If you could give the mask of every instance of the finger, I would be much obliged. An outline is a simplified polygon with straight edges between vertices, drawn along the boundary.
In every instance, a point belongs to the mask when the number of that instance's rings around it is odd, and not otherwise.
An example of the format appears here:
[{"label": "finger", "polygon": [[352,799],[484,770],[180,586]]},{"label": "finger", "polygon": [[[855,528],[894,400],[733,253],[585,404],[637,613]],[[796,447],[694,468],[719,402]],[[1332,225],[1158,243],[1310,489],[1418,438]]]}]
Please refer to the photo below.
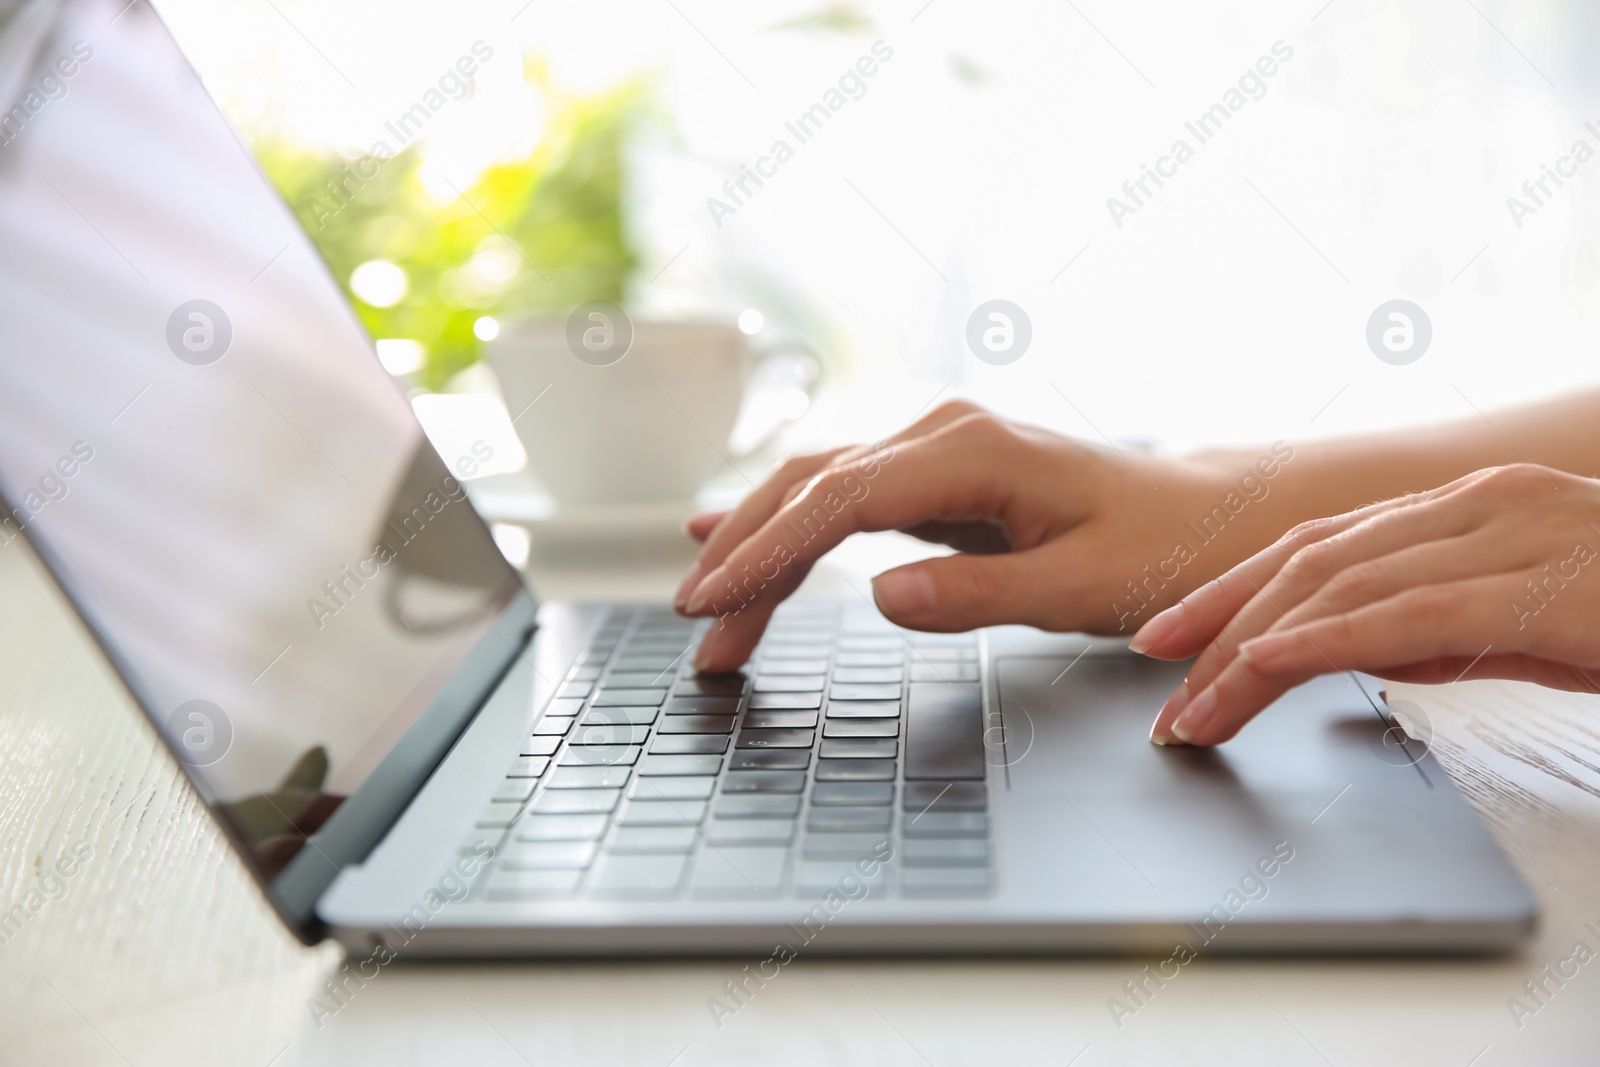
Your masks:
[{"label": "finger", "polygon": [[770,519],[772,515],[795,496],[813,476],[830,465],[871,454],[885,444],[896,445],[910,441],[965,417],[980,413],[984,410],[969,402],[954,400],[940,405],[880,444],[847,446],[787,459],[711,532],[701,552],[675,594],[673,607],[682,612],[690,594],[709,572],[725,561],[728,554]]},{"label": "finger", "polygon": [[674,595],[673,607],[681,613],[689,595],[712,569],[725,558],[728,551],[741,542],[768,520],[794,485],[801,484],[832,463],[847,448],[836,448],[822,452],[792,457],[781,462],[770,476],[752,491],[708,533],[704,546]]},{"label": "finger", "polygon": [[1172,735],[1191,744],[1213,745],[1231,738],[1242,726],[1289,688],[1317,675],[1342,670],[1380,671],[1449,656],[1475,657],[1499,646],[1503,653],[1521,651],[1505,605],[1519,590],[1517,575],[1495,575],[1408,590],[1385,600],[1258,637],[1241,648],[1240,656],[1205,689],[1199,692],[1173,725]]},{"label": "finger", "polygon": [[781,588],[773,590],[773,595],[735,609],[719,616],[701,640],[693,661],[696,669],[703,672],[724,672],[734,670],[746,663],[757,646],[776,608],[800,585],[810,568],[798,567],[786,579]]},{"label": "finger", "polygon": [[1216,634],[1189,670],[1187,689],[1164,706],[1152,728],[1152,738],[1166,733],[1184,706],[1185,696],[1199,694],[1234,660],[1239,644],[1271,630],[1325,614],[1342,612],[1420,585],[1443,583],[1505,569],[1506,543],[1502,536],[1475,536],[1467,534],[1488,518],[1480,507],[1461,507],[1459,501],[1421,495],[1390,502],[1391,506],[1362,510],[1366,517],[1296,550],[1267,582]]},{"label": "finger", "polygon": [[1081,568],[1063,565],[1059,545],[1053,544],[1023,552],[998,555],[954,555],[921,561],[884,572],[872,580],[874,599],[880,611],[892,622],[912,629],[939,632],[958,632],[991,625],[1017,623],[1052,629],[1076,628],[1073,622],[1062,623],[1061,608],[1083,600],[1061,584],[1041,581],[1042,574],[1065,576],[1083,572]]},{"label": "finger", "polygon": [[730,512],[724,511],[709,511],[695,514],[689,517],[684,523],[683,527],[686,534],[695,541],[704,543],[716,526],[724,520]]},{"label": "finger", "polygon": [[[1416,538],[1431,529],[1434,537],[1460,533],[1483,523],[1498,510],[1489,496],[1475,491],[1485,479],[1474,476],[1431,490],[1380,501],[1347,513],[1300,524],[1266,549],[1152,619],[1135,635],[1129,647],[1155,658],[1182,659],[1199,654],[1218,639],[1224,628],[1295,558],[1307,555],[1298,565],[1308,568],[1307,580],[1314,585],[1319,569],[1330,575],[1355,560],[1381,554],[1403,545],[1408,531]],[[1288,601],[1288,593],[1279,585],[1273,598]],[[1412,520],[1424,515],[1433,525],[1415,525]],[[1380,535],[1368,542],[1367,535]]]},{"label": "finger", "polygon": [[704,579],[686,603],[685,614],[700,615],[730,608],[734,602],[756,597],[789,566],[813,562],[854,532],[898,529],[946,515],[999,515],[1011,494],[1010,481],[1018,464],[1005,462],[1019,442],[1011,429],[993,418],[972,416],[901,446],[893,446],[849,465],[833,467],[813,478],[805,491],[783,508]]},{"label": "finger", "polygon": [[[1359,549],[1411,538],[1427,538],[1429,524],[1423,514],[1396,513],[1384,519],[1390,529],[1365,535],[1363,526],[1315,545],[1308,552],[1322,557],[1302,565],[1298,555],[1249,603],[1197,660],[1188,675],[1194,693],[1202,689],[1233,661],[1241,644],[1269,632],[1292,629],[1313,620],[1350,612],[1364,605],[1388,599],[1408,590],[1499,574],[1513,574],[1540,562],[1540,552],[1530,544],[1520,544],[1493,527],[1410,545],[1374,558],[1359,559]],[[1345,559],[1358,560],[1326,578]]]},{"label": "finger", "polygon": [[1274,543],[1158,614],[1138,630],[1128,644],[1131,650],[1157,659],[1177,660],[1196,655],[1209,644],[1226,624],[1249,602],[1294,553],[1362,521],[1364,510],[1314,520],[1295,526]]}]

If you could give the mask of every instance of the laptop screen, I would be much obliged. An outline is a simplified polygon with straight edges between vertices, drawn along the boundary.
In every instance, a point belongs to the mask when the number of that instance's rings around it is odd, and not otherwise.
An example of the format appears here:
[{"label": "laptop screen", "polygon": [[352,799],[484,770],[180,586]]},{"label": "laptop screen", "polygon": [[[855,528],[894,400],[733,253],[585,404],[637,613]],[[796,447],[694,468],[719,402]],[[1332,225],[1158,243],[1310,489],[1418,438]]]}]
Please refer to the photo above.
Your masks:
[{"label": "laptop screen", "polygon": [[0,543],[15,553],[21,534],[31,540],[210,803],[225,813],[267,877],[278,874],[375,769],[480,643],[499,638],[492,623],[522,589],[449,467],[434,451],[312,245],[249,157],[148,5],[25,3],[0,24]]}]

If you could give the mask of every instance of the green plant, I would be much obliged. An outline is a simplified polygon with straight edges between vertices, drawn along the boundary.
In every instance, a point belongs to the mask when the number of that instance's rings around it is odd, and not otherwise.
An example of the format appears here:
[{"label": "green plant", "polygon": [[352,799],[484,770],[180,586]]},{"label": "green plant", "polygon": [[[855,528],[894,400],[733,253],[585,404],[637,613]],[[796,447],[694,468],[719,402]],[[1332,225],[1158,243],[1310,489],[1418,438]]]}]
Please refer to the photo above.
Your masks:
[{"label": "green plant", "polygon": [[561,313],[591,298],[624,303],[628,281],[639,262],[625,220],[626,151],[631,129],[642,116],[645,91],[637,82],[591,98],[556,94],[535,67],[532,77],[550,103],[546,133],[526,158],[490,165],[452,200],[439,204],[424,188],[419,173],[427,149],[414,144],[388,159],[351,160],[277,140],[257,144],[257,156],[348,293],[352,272],[363,263],[381,259],[402,268],[409,284],[406,296],[390,307],[372,306],[350,292],[361,319],[375,339],[413,339],[426,353],[418,382],[433,390],[479,358],[482,343],[473,330],[478,318]]}]

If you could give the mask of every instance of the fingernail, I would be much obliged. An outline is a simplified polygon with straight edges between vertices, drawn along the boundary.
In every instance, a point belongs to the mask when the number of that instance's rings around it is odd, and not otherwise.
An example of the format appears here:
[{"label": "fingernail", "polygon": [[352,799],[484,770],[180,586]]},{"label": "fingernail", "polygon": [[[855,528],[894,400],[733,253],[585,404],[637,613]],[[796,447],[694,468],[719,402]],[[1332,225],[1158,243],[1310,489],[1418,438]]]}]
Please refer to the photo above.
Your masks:
[{"label": "fingernail", "polygon": [[681,613],[685,611],[688,599],[690,595],[698,585],[706,572],[702,563],[697,559],[687,573],[673,597],[673,606],[675,610]]},{"label": "fingernail", "polygon": [[912,568],[892,571],[881,574],[872,580],[875,603],[885,616],[912,615],[928,611],[935,605],[935,589],[931,576],[921,569]]},{"label": "fingernail", "polygon": [[1208,686],[1186,707],[1172,727],[1172,735],[1185,742],[1192,742],[1193,737],[1205,727],[1212,715],[1217,701],[1214,687]]},{"label": "fingernail", "polygon": [[1243,643],[1237,648],[1237,655],[1240,660],[1254,667],[1264,668],[1283,658],[1297,642],[1298,635],[1288,632],[1258,636]]},{"label": "fingernail", "polygon": [[724,568],[719,566],[704,577],[689,596],[683,611],[685,615],[696,615],[702,613],[721,586],[727,584]]},{"label": "fingernail", "polygon": [[1135,653],[1144,654],[1151,648],[1163,642],[1174,633],[1180,624],[1184,605],[1180,601],[1156,615],[1135,633],[1129,643],[1128,648]]},{"label": "fingernail", "polygon": [[1150,739],[1154,743],[1163,745],[1170,744],[1174,738],[1168,731],[1156,732],[1156,725],[1170,714],[1181,713],[1190,698],[1186,679],[1174,691],[1166,700],[1152,724]]}]

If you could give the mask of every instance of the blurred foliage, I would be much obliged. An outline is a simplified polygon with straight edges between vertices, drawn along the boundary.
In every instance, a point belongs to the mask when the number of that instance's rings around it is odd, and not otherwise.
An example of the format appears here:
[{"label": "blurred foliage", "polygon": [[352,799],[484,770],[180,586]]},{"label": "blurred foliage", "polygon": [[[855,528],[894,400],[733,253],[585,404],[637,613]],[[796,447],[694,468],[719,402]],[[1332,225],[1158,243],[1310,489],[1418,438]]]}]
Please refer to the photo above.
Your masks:
[{"label": "blurred foliage", "polygon": [[477,318],[562,313],[591,298],[624,303],[627,284],[639,261],[624,219],[627,144],[632,126],[641,118],[646,95],[642,85],[633,82],[596,97],[559,96],[534,70],[531,76],[550,103],[546,127],[537,145],[525,158],[490,165],[453,199],[442,203],[427,192],[419,175],[426,149],[414,142],[388,160],[373,155],[354,160],[277,141],[256,144],[257,156],[348,293],[354,268],[370,260],[387,260],[406,271],[408,294],[393,307],[373,307],[351,293],[353,304],[372,337],[417,340],[426,352],[418,382],[433,390],[479,358],[482,344],[473,331]]}]

